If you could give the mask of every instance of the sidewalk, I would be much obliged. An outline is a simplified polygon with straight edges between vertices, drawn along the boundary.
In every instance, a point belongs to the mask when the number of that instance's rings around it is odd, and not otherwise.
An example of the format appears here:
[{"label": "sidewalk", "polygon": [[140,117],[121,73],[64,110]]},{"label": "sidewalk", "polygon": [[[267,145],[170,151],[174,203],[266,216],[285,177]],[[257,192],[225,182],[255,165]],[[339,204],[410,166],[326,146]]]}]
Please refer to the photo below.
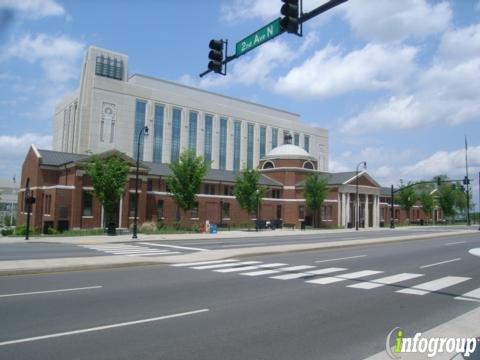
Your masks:
[{"label": "sidewalk", "polygon": [[[283,253],[299,251],[330,249],[354,246],[401,242],[432,238],[432,233],[412,235],[399,234],[399,236],[370,239],[353,240],[333,241],[318,243],[278,245],[263,246],[222,250],[210,250],[175,256],[153,257],[148,258],[120,256],[103,256],[72,258],[29,260],[0,261],[0,276],[41,273],[46,272],[80,270],[104,268],[115,268],[119,267],[190,262],[210,261],[241,257]],[[478,230],[451,231],[442,233],[436,233],[434,237],[443,237],[473,234],[478,234]]]},{"label": "sidewalk", "polygon": [[[257,232],[254,230],[242,230],[220,231],[216,234],[202,233],[166,234],[138,234],[138,239],[132,239],[132,234],[126,234],[113,236],[103,235],[73,236],[66,237],[58,236],[31,236],[29,240],[25,240],[24,237],[0,237],[0,244],[5,243],[50,243],[83,244],[114,243],[136,241],[160,241],[218,239],[245,238],[302,235],[314,235],[319,234],[326,235],[331,234],[356,233],[355,229],[311,229],[303,231],[299,230],[279,229],[274,230],[264,230]],[[414,226],[410,227],[404,226],[395,229],[395,231],[405,231],[411,229],[446,229],[445,226],[428,226],[422,227]],[[371,228],[367,229],[360,229],[359,232],[386,231],[391,230],[388,228]],[[468,230],[467,226],[457,226],[459,230]]]}]

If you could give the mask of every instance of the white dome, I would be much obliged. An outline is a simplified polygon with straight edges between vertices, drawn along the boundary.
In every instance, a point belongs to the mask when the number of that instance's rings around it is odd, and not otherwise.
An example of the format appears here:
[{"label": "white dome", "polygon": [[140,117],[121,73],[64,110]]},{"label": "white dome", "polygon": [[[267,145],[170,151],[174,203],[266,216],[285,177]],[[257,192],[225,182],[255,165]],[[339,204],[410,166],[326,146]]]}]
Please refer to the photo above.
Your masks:
[{"label": "white dome", "polygon": [[306,151],[300,147],[295,145],[289,144],[284,144],[273,149],[267,154],[266,158],[285,158],[290,159],[294,158],[307,159],[316,159]]}]

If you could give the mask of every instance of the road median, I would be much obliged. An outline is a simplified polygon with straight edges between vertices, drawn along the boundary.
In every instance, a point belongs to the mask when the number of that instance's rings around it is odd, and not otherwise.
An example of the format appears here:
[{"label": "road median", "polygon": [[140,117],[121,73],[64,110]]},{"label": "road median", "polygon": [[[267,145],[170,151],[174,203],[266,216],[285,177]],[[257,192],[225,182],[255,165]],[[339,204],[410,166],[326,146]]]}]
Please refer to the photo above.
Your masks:
[{"label": "road median", "polygon": [[331,241],[312,244],[313,243],[278,245],[274,245],[203,251],[183,255],[150,257],[132,256],[103,256],[49,259],[0,261],[0,276],[54,272],[97,269],[166,264],[220,260],[230,258],[246,257],[316,250],[325,250],[361,246],[404,242],[465,235],[478,234],[474,229],[454,232],[421,234],[369,239]]}]

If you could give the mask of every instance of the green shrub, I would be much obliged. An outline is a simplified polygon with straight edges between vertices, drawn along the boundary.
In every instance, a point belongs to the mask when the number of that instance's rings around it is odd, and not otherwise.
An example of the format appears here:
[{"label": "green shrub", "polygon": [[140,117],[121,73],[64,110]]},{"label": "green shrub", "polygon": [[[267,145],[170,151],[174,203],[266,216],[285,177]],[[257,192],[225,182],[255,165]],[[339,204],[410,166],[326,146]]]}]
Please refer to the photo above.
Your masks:
[{"label": "green shrub", "polygon": [[47,234],[52,235],[56,235],[61,234],[59,233],[61,232],[56,229],[52,227],[49,227],[47,230]]},{"label": "green shrub", "polygon": [[158,219],[157,222],[157,229],[159,230],[163,228],[164,228],[165,224],[163,219]]},{"label": "green shrub", "polygon": [[144,222],[140,227],[140,231],[141,233],[150,234],[155,233],[157,229],[157,225],[155,223],[151,222]]},{"label": "green shrub", "polygon": [[14,233],[14,229],[12,228],[6,228],[1,230],[1,234],[2,236],[6,236],[13,235]]}]

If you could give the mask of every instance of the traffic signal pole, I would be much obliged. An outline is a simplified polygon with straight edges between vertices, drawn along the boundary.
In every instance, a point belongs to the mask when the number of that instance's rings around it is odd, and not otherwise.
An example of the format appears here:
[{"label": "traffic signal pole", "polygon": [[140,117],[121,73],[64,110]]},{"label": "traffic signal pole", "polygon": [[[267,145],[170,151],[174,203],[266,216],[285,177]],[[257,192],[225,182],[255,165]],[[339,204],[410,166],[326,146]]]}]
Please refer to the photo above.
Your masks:
[{"label": "traffic signal pole", "polygon": [[[300,0],[299,9],[300,11],[297,18],[290,17],[282,12],[285,17],[281,19],[281,23],[285,25],[285,28],[282,27],[277,34],[269,39],[270,40],[286,32],[292,33],[302,37],[303,23],[335,7],[349,0],[331,0],[324,4],[307,13],[303,13],[302,1]],[[199,74],[201,78],[213,71],[226,76],[227,63],[236,59],[245,54],[247,52],[243,52],[240,54],[235,54],[230,56],[229,57],[226,50],[226,55],[221,64],[225,66],[224,71],[220,72],[209,69]],[[281,7],[287,12],[289,6],[292,6],[295,1],[289,0],[282,0],[285,4]],[[296,31],[288,31],[297,25]],[[293,20],[293,24],[288,22]],[[298,3],[298,0],[295,2]]]}]

